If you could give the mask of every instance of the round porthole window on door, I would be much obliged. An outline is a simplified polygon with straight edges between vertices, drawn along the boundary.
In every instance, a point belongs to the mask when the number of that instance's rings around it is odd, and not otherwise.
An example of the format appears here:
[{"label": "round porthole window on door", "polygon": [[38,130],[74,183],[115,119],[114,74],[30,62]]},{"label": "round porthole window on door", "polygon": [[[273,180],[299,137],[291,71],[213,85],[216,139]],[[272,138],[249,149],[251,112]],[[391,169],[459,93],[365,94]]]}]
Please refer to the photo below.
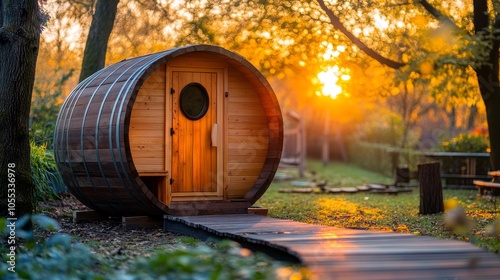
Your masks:
[{"label": "round porthole window on door", "polygon": [[197,83],[190,83],[183,88],[180,94],[179,100],[181,111],[185,117],[191,120],[196,120],[201,119],[205,115],[208,110],[209,103],[209,99],[207,91],[201,84]]}]

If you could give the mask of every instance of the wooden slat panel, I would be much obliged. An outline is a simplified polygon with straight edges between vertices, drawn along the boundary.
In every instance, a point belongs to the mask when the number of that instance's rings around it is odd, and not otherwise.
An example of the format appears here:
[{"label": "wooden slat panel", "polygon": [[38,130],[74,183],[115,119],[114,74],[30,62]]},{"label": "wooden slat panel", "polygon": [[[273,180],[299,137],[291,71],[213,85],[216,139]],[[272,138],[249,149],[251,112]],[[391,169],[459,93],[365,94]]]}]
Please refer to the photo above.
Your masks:
[{"label": "wooden slat panel", "polygon": [[229,136],[228,138],[228,142],[233,143],[240,143],[251,144],[255,143],[260,144],[267,145],[269,142],[267,135],[260,135],[252,134],[254,135],[238,136]]},{"label": "wooden slat panel", "polygon": [[255,180],[259,177],[254,175],[252,176],[231,176],[229,179],[229,183],[242,182],[255,182]]},{"label": "wooden slat panel", "polygon": [[136,111],[134,107],[133,114],[133,116],[139,117],[158,118],[164,118],[165,111],[160,109],[150,110],[146,110],[136,109]]},{"label": "wooden slat panel", "polygon": [[137,100],[134,104],[134,111],[147,110],[159,110],[163,111],[165,110],[164,105],[165,105],[164,102],[162,102],[156,101],[158,102],[147,101],[137,102]]},{"label": "wooden slat panel", "polygon": [[259,131],[260,130],[264,132],[265,133],[267,133],[267,129],[266,124],[265,122],[243,122],[237,121],[235,122],[229,122],[227,126],[228,126],[228,129],[239,129],[239,130],[243,129]]},{"label": "wooden slat panel", "polygon": [[[262,155],[257,155],[253,154],[249,156],[241,155],[236,155],[232,154],[234,155],[228,156],[228,161],[231,162],[245,163],[258,162],[264,162],[266,158],[266,154]],[[257,150],[259,151],[266,152],[266,150]]]},{"label": "wooden slat panel", "polygon": [[227,143],[228,153],[227,157],[228,163],[228,196],[231,198],[241,198],[245,196],[252,187],[261,171],[267,156],[267,151],[269,143],[268,136],[268,120],[266,114],[262,105],[262,101],[254,86],[239,70],[234,68],[229,70],[229,102],[228,106]]},{"label": "wooden slat panel", "polygon": [[152,86],[152,89],[144,89],[139,90],[139,92],[138,96],[145,96],[142,98],[153,97],[165,97],[165,84],[163,84],[163,86],[159,88],[158,87],[159,85]]},{"label": "wooden slat panel", "polygon": [[[165,129],[163,124],[161,123],[154,123],[150,122],[144,123],[134,122],[134,123],[130,125],[130,129],[133,130],[163,130]],[[141,140],[143,139],[138,139]]]},{"label": "wooden slat panel", "polygon": [[260,149],[264,150],[268,148],[268,144],[266,143],[228,143],[228,148],[231,149]]},{"label": "wooden slat panel", "polygon": [[261,128],[255,129],[251,128],[247,129],[232,129],[228,131],[228,135],[231,136],[249,136],[258,135],[264,137],[268,137],[268,131],[267,127],[263,128],[262,126]]},{"label": "wooden slat panel", "polygon": [[144,159],[144,160],[139,160],[138,162],[134,161],[134,164],[140,175],[143,172],[162,172],[163,174],[164,164],[163,162],[158,162],[158,164],[154,164],[154,162],[148,161]]},{"label": "wooden slat panel", "polygon": [[132,110],[129,131],[129,138],[132,157],[136,168],[139,174],[146,172],[165,172],[165,132],[166,82],[166,70],[164,66],[159,68],[148,77],[139,91]]},{"label": "wooden slat panel", "polygon": [[190,53],[189,56],[177,57],[176,59],[169,62],[169,66],[184,68],[195,68],[220,69],[226,67],[227,63],[225,62],[225,58],[219,55],[214,53],[199,52],[197,53]]},{"label": "wooden slat panel", "polygon": [[131,119],[131,125],[132,125],[136,126],[137,125],[149,123],[150,124],[164,124],[165,122],[165,120],[161,118],[153,118],[145,116],[136,116]]},{"label": "wooden slat panel", "polygon": [[259,173],[263,170],[261,169],[233,169],[228,171],[228,175],[231,176],[252,176],[256,174],[261,174]]},{"label": "wooden slat panel", "polygon": [[141,159],[145,160],[150,159],[153,161],[155,161],[162,162],[164,158],[163,150],[162,148],[159,152],[158,150],[146,151],[142,149],[132,149],[132,152],[136,152],[137,154],[135,158],[134,156],[134,162],[139,161],[137,160]]},{"label": "wooden slat panel", "polygon": [[134,145],[136,136],[138,138],[150,137],[163,138],[165,132],[160,130],[161,131],[155,130],[149,130],[135,129],[130,131],[129,136],[130,140],[132,144],[130,145]]},{"label": "wooden slat panel", "polygon": [[165,96],[164,95],[160,95],[158,96],[149,94],[146,90],[144,93],[140,94],[137,96],[135,101],[134,106],[136,106],[136,104],[143,102],[157,102],[161,103],[164,102],[165,98]]}]

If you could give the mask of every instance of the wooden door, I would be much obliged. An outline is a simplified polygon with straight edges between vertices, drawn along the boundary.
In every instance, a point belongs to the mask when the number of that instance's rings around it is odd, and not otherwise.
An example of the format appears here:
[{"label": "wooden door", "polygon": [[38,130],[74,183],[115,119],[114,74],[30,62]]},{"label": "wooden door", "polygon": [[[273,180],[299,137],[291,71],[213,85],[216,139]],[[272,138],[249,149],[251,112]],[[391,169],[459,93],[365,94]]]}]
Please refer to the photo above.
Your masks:
[{"label": "wooden door", "polygon": [[192,199],[193,197],[199,199],[214,199],[214,196],[222,199],[222,187],[217,176],[218,172],[217,131],[217,102],[218,95],[216,91],[220,90],[218,72],[202,71],[177,71],[172,72],[172,131],[172,162],[171,193],[174,200]]}]

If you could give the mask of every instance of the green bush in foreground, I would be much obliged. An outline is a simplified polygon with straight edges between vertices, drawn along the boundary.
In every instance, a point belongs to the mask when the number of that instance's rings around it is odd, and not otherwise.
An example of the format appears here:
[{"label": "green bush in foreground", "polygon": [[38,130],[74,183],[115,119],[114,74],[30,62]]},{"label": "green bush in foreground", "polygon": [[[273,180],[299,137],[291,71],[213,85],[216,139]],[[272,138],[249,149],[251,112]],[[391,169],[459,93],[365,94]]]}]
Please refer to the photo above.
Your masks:
[{"label": "green bush in foreground", "polygon": [[[31,222],[34,227],[38,227],[42,230],[55,231],[60,229],[59,224],[54,220],[42,215],[33,215],[32,217],[24,216],[15,222],[15,243],[2,244],[0,251],[4,260],[0,264],[0,279],[51,279],[55,280],[60,279],[105,279],[93,270],[100,260],[96,255],[91,253],[90,249],[86,246],[82,244],[73,242],[71,236],[64,234],[56,234],[45,240],[39,240],[35,238],[32,231],[23,229]],[[1,217],[0,224],[4,230],[1,237],[12,235],[8,227],[9,222]],[[15,246],[16,250],[15,255],[15,259],[11,258],[12,253],[11,246]]]},{"label": "green bush in foreground", "polygon": [[[74,241],[70,235],[60,233],[56,233],[46,240],[42,240],[34,236],[32,231],[20,230],[31,221],[34,227],[42,230],[57,231],[61,229],[56,221],[43,215],[35,215],[20,218],[16,223],[15,244],[7,244],[11,234],[8,221],[4,218],[0,218],[0,227],[4,229],[1,233],[3,241],[0,248],[3,260],[0,264],[0,279],[49,279],[53,280],[82,279],[125,279],[130,280],[161,279],[289,279],[293,274],[294,279],[303,279],[306,272],[281,266],[283,265],[260,254],[255,254],[233,242],[226,241],[219,243],[213,247],[191,239],[185,248],[172,251],[158,251],[149,258],[139,258],[125,269],[115,271],[109,261],[92,252],[88,246]],[[12,245],[16,247],[14,268],[13,269],[9,254]]]},{"label": "green bush in foreground", "polygon": [[51,186],[49,182],[57,180],[57,178],[54,174],[57,168],[54,156],[52,152],[47,150],[45,144],[38,145],[31,141],[30,144],[30,163],[34,185],[35,185],[34,194],[35,201],[40,202],[40,201],[49,200],[55,198],[56,194],[54,190]]}]

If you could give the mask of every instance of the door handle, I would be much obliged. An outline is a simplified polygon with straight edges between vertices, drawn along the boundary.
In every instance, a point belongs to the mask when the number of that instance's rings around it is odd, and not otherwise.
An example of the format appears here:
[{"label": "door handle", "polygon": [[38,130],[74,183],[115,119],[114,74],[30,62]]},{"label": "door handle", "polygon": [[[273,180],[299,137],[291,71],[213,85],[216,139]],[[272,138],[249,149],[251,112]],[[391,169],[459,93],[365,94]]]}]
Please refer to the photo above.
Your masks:
[{"label": "door handle", "polygon": [[218,126],[217,124],[213,124],[211,134],[211,142],[213,147],[217,147],[218,133]]}]

